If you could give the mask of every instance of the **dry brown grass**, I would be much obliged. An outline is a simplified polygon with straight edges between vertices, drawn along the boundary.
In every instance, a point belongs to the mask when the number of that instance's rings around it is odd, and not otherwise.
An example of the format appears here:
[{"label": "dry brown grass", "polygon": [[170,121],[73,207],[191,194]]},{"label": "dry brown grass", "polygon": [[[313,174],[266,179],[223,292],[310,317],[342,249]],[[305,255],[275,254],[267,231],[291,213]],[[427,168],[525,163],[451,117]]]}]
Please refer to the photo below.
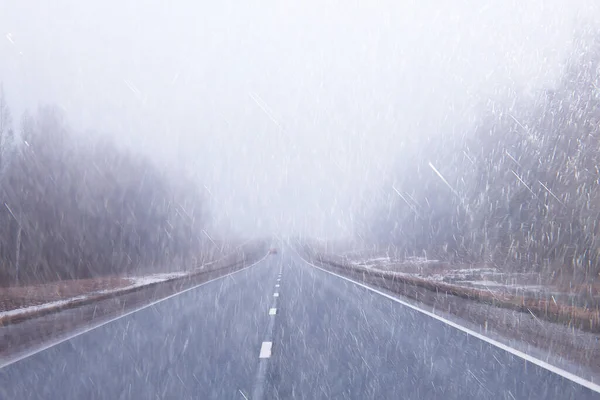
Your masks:
[{"label": "dry brown grass", "polygon": [[[231,272],[244,267],[247,262],[254,262],[264,255],[262,245],[257,243],[248,245],[251,251],[249,252],[240,249],[216,261],[207,268],[197,269],[184,276],[175,276],[164,281],[148,283],[146,285],[127,287],[130,283],[129,279],[116,277],[108,278],[75,280],[23,287],[16,287],[0,289],[0,302],[5,309],[0,308],[0,311],[11,310],[30,306],[39,305],[58,300],[69,300],[69,301],[47,307],[32,309],[12,314],[6,314],[0,317],[0,326],[14,323],[73,308],[116,297],[175,282],[185,282],[205,276],[211,276],[222,271],[222,273]],[[101,291],[105,289],[119,289],[123,290],[111,291]],[[84,294],[89,294],[89,296],[76,298]]]},{"label": "dry brown grass", "polygon": [[55,301],[62,300],[109,289],[118,289],[132,284],[128,279],[117,277],[104,277],[100,278],[69,280],[35,285],[0,288],[0,311],[4,311],[31,306],[39,305]]}]

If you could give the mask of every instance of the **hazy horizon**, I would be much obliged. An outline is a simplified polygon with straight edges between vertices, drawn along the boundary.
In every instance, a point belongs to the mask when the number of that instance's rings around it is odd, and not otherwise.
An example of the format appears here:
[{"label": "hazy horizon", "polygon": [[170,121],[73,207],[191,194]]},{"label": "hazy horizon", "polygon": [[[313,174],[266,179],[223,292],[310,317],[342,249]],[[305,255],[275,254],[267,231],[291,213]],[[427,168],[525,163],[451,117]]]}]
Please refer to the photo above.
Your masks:
[{"label": "hazy horizon", "polygon": [[25,0],[0,4],[0,78],[15,116],[40,104],[57,104],[63,111],[76,131],[95,130],[153,158],[159,164],[174,165],[192,172],[207,192],[216,224],[244,234],[309,233],[321,237],[351,236],[357,212],[372,201],[370,195],[385,183],[407,144],[469,127],[477,107],[490,99],[501,101],[532,94],[555,83],[571,50],[574,37],[596,21],[600,8],[594,1],[497,1],[444,3],[436,1],[384,2],[320,2],[276,3],[272,2],[200,4],[189,1],[148,1],[139,7],[134,0],[85,4],[76,0],[47,2]]}]

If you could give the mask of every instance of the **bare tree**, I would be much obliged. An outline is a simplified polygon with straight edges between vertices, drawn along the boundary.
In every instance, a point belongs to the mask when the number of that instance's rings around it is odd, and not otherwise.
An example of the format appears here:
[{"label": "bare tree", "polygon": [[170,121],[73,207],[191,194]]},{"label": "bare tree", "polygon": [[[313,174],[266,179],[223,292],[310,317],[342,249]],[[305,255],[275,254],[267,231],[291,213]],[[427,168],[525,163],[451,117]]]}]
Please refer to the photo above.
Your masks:
[{"label": "bare tree", "polygon": [[[550,92],[539,93],[536,98],[526,97],[513,99],[505,105],[497,103],[482,105],[476,128],[466,128],[463,135],[447,135],[433,142],[423,142],[397,162],[399,172],[369,224],[362,230],[380,245],[393,244],[403,254],[419,254],[425,252],[444,259],[465,262],[490,262],[504,269],[546,273],[558,280],[588,282],[600,279],[600,166],[600,96],[596,81],[600,67],[600,31],[594,43],[578,46],[587,50],[573,56],[559,84]],[[444,177],[427,167],[430,159]]]},{"label": "bare tree", "polygon": [[10,146],[12,146],[14,139],[14,132],[12,126],[12,117],[6,98],[3,85],[0,83],[0,174],[4,172],[8,159],[10,151]]},{"label": "bare tree", "polygon": [[5,185],[0,185],[0,261],[0,284],[10,285],[17,281],[22,284],[54,280],[126,274],[152,268],[157,271],[175,265],[190,264],[200,251],[204,221],[203,197],[196,184],[166,173],[143,156],[121,149],[106,139],[99,141],[83,140],[70,132],[63,117],[52,108],[39,109],[34,118],[26,113],[21,122],[22,143],[6,171]]}]

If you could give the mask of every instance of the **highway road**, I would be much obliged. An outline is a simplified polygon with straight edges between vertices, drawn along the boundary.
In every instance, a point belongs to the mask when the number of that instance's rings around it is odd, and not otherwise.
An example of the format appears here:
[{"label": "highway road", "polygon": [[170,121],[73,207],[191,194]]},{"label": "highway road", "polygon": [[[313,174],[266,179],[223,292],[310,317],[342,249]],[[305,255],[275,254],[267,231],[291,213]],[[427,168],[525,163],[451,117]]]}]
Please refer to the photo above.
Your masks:
[{"label": "highway road", "polygon": [[508,350],[367,288],[308,265],[292,249],[270,256],[254,266],[204,284],[122,317],[0,368],[0,399],[383,399],[599,399],[598,387],[538,362],[524,359],[518,352]]}]

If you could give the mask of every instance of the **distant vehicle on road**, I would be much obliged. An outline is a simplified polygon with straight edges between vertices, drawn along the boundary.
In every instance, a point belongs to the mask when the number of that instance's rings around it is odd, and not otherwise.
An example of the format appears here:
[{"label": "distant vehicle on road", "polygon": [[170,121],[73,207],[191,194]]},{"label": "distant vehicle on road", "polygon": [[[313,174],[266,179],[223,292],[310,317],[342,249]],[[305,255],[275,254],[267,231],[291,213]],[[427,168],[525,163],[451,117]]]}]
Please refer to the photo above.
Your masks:
[{"label": "distant vehicle on road", "polygon": [[270,248],[269,250],[269,254],[278,254],[278,250],[275,248]]}]

